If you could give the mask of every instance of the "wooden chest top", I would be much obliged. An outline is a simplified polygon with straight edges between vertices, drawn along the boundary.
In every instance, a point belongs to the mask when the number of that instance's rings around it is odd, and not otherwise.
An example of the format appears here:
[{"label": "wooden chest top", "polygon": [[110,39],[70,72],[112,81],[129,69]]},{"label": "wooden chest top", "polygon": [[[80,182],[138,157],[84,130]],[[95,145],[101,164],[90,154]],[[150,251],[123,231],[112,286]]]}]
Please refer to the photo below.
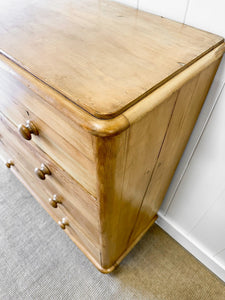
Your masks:
[{"label": "wooden chest top", "polygon": [[39,79],[94,116],[103,119],[115,117],[197,60],[223,42],[223,38],[191,27],[149,14],[106,0],[69,0],[59,1],[41,0],[37,1],[25,0],[19,1],[9,0],[0,2],[0,52],[5,55]]}]

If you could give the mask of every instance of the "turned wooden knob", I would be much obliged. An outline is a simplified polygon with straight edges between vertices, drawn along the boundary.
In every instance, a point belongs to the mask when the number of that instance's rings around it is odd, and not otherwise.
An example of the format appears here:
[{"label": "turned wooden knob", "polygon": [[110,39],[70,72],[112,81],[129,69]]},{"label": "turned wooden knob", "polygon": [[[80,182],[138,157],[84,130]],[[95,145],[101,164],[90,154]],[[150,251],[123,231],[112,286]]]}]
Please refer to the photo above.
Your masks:
[{"label": "turned wooden knob", "polygon": [[70,225],[69,224],[66,218],[62,218],[62,220],[60,221],[58,221],[59,226],[64,230],[66,227],[66,226]]},{"label": "turned wooden knob", "polygon": [[26,121],[26,125],[21,124],[18,126],[18,130],[22,137],[27,140],[31,140],[31,134],[38,135],[39,135],[39,132],[37,128],[33,122],[28,120]]},{"label": "turned wooden knob", "polygon": [[8,160],[5,164],[7,168],[11,168],[11,166],[14,166],[14,162],[12,160]]},{"label": "turned wooden knob", "polygon": [[45,180],[45,175],[51,175],[51,172],[47,166],[43,164],[41,164],[41,168],[35,168],[35,170],[34,171],[38,178],[42,180]]},{"label": "turned wooden knob", "polygon": [[52,198],[49,198],[49,203],[53,208],[57,208],[57,205],[62,203],[59,196],[55,195],[54,194]]}]

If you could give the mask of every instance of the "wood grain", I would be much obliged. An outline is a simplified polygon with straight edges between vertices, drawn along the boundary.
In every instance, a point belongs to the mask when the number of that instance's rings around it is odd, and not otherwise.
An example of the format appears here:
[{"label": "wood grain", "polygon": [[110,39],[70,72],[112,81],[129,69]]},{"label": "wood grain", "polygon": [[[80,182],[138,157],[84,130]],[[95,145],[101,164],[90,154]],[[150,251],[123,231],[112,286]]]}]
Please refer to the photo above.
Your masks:
[{"label": "wood grain", "polygon": [[[0,1],[0,30],[1,38],[0,61],[0,156],[4,157],[5,162],[49,213],[100,271],[107,273],[113,270],[154,222],[159,207],[191,132],[225,49],[225,45],[222,38],[169,20],[134,10],[107,0],[76,0],[54,1],[54,6],[49,0],[31,1],[25,0],[19,1],[9,0],[4,3]],[[34,123],[39,135],[34,135],[27,121]],[[24,137],[20,136],[17,127],[20,123],[20,132]],[[52,200],[58,197],[57,204]],[[39,177],[35,176],[34,169]]]},{"label": "wood grain", "polygon": [[[100,204],[101,248],[102,266],[107,269],[116,264],[118,259],[142,234],[152,222],[156,215],[172,177],[197,118],[220,61],[217,57],[217,60],[201,69],[192,77],[187,73],[187,80],[177,89],[169,89],[168,93],[162,94],[165,98],[148,110],[143,110],[141,118],[133,122],[132,118],[135,113],[128,110],[126,114],[132,123],[131,127],[119,135],[111,138],[103,138],[95,137],[93,143],[95,148],[98,179],[98,197]],[[178,79],[179,83],[183,75],[178,75]],[[174,94],[170,95],[172,90]]]},{"label": "wood grain", "polygon": [[76,180],[88,190],[91,194],[96,195],[96,176],[94,162],[94,157],[91,136],[85,131],[65,117],[64,115],[51,106],[43,102],[41,98],[26,87],[17,80],[9,73],[1,69],[0,74],[1,89],[0,90],[0,111],[12,121],[17,126],[21,124],[25,127],[27,120],[32,120],[39,131],[39,136],[32,136],[32,140],[45,152],[55,160],[60,165]]},{"label": "wood grain", "polygon": [[173,115],[168,129],[154,169],[152,177],[150,179],[149,185],[141,207],[139,213],[137,221],[134,230],[130,239],[130,243],[132,243],[147,225],[147,224],[151,222],[152,217],[156,214],[162,202],[178,163],[184,150],[196,121],[217,69],[220,62],[220,58],[197,76],[192,79],[180,89]]},{"label": "wood grain", "polygon": [[[96,152],[96,164],[98,180],[98,197],[100,208],[100,214],[99,216],[100,220],[101,244],[101,264],[104,269],[109,269],[121,253],[121,249],[123,246],[120,241],[116,241],[116,233],[125,229],[117,226],[120,225],[124,225],[124,222],[121,224],[118,221],[120,209],[123,207],[122,191],[123,187],[123,175],[125,170],[128,135],[128,131],[125,131],[119,135],[114,137],[98,138],[94,138],[93,141],[94,148]],[[129,214],[130,210],[126,212]]]},{"label": "wood grain", "polygon": [[151,113],[134,124],[122,134],[118,136],[110,138],[95,138],[96,149],[99,190],[98,198],[100,202],[100,219],[102,234],[102,263],[105,269],[114,264],[118,257],[120,257],[127,248],[129,238],[136,220],[138,211],[145,193],[159,150],[163,141],[165,132],[172,114],[175,101],[177,97],[177,93],[165,100],[164,104],[157,107]]},{"label": "wood grain", "polygon": [[[40,188],[38,189],[31,187],[32,182],[27,180],[27,169],[24,169],[22,164],[18,161],[16,166],[14,166],[11,170],[33,196],[57,223],[63,217],[67,216],[70,225],[66,228],[65,232],[78,247],[87,257],[101,272],[103,271],[100,264],[100,250],[94,243],[90,241],[80,228],[74,221],[72,217],[61,208],[57,212],[50,207],[50,206],[46,204],[46,198],[48,195],[42,190],[40,194]],[[14,153],[9,153],[8,148],[9,147],[5,148],[1,145],[0,154],[0,158],[4,160],[7,159],[8,155],[14,155]],[[0,142],[1,143],[1,139]]]},{"label": "wood grain", "polygon": [[[147,188],[149,181],[156,180],[155,188],[165,191],[168,178],[162,183],[158,181],[155,171],[160,167],[156,167],[164,152],[164,160],[168,165],[168,152],[163,149],[167,142],[169,131],[172,136],[178,130],[179,134],[175,144],[174,153],[178,153],[178,158],[183,149],[179,144],[180,140],[187,139],[186,127],[190,126],[185,114],[189,112],[192,117],[190,122],[194,122],[207,92],[224,48],[220,48],[204,57],[144,100],[126,111],[125,117],[131,125],[129,129],[108,137],[101,137],[93,135],[91,139],[92,150],[95,161],[97,177],[97,198],[87,202],[87,194],[77,184],[74,189],[74,181],[64,173],[31,141],[21,144],[21,140],[15,127],[10,124],[11,134],[4,134],[4,142],[10,155],[13,148],[11,159],[14,154],[18,158],[20,171],[25,175],[30,168],[30,162],[36,167],[43,163],[48,166],[54,176],[46,180],[36,192],[37,196],[41,189],[45,195],[45,201],[57,192],[66,195],[65,209],[59,205],[59,210],[64,213],[57,216],[57,221],[61,218],[67,216],[77,216],[70,219],[70,226],[66,226],[66,231],[73,230],[72,227],[83,232],[87,239],[87,246],[81,243],[80,247],[102,272],[110,272],[136,243],[153,221],[155,217],[156,209],[152,213],[152,206],[159,207],[162,198],[155,198],[149,202],[146,196],[148,192]],[[201,85],[196,87],[196,93],[193,106],[189,106],[191,92],[197,77]],[[174,157],[164,173],[171,178],[177,158]],[[24,150],[32,155],[29,163],[24,160]],[[99,255],[93,250],[89,250],[89,243],[99,250]],[[175,110],[178,99],[182,99],[180,110]],[[35,189],[34,181],[28,189]],[[176,121],[170,131],[173,117]],[[178,128],[184,118],[184,125]],[[48,209],[52,209],[54,214],[54,209],[48,204]],[[4,124],[4,117],[1,122]],[[70,195],[77,195],[77,198]]]},{"label": "wood grain", "polygon": [[141,118],[156,106],[163,102],[165,98],[171,95],[190,79],[203,70],[210,64],[220,58],[225,53],[225,42],[200,59],[192,65],[146,97],[135,105],[128,109],[122,114],[112,119],[104,120],[95,118],[77,106],[53,89],[52,89],[4,56],[0,54],[0,68],[10,74],[28,88],[40,96],[44,104],[45,105],[50,104],[51,109],[55,109],[60,112],[75,125],[76,124],[95,136],[99,136],[103,137],[108,136],[115,136],[128,128],[133,123]]},{"label": "wood grain", "polygon": [[[86,0],[82,1],[76,0],[55,1],[53,6],[50,0],[34,1],[25,0],[18,2],[14,0],[8,0],[7,3],[0,4],[0,20],[1,52],[27,70],[36,77],[64,95],[72,101],[98,118],[111,118],[116,116],[181,71],[223,42],[223,38],[170,20],[149,14],[109,1]],[[23,25],[29,23],[29,28]]]},{"label": "wood grain", "polygon": [[[16,128],[0,114],[1,127],[0,130],[0,139],[1,149],[5,149],[4,153],[7,153],[8,158],[4,155],[5,160],[12,159],[16,168],[28,185],[30,190],[34,190],[36,195],[41,198],[44,206],[46,208],[59,217],[61,217],[61,213],[70,216],[71,224],[75,224],[95,245],[99,247],[99,224],[98,220],[99,210],[98,202],[93,196],[89,194],[52,160],[44,153],[36,148],[33,143],[28,143],[24,142],[17,132]],[[42,162],[44,164],[51,170],[51,175],[43,181],[36,177],[34,171],[36,167],[40,167]],[[58,194],[61,198],[62,204],[56,209],[51,207],[47,200],[55,194]],[[60,215],[56,214],[60,211]]]}]

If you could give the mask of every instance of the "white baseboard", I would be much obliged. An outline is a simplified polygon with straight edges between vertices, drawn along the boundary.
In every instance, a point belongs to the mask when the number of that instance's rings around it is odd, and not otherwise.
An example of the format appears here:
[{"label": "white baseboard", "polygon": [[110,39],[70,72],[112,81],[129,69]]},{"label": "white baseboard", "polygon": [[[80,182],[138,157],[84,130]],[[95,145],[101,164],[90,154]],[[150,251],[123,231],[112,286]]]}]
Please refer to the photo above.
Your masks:
[{"label": "white baseboard", "polygon": [[211,256],[203,249],[192,240],[190,236],[188,236],[167,219],[164,215],[160,213],[160,211],[159,210],[158,217],[156,223],[166,232],[173,238],[189,252],[203,264],[215,274],[223,281],[225,282],[225,270],[223,266],[222,266]]}]

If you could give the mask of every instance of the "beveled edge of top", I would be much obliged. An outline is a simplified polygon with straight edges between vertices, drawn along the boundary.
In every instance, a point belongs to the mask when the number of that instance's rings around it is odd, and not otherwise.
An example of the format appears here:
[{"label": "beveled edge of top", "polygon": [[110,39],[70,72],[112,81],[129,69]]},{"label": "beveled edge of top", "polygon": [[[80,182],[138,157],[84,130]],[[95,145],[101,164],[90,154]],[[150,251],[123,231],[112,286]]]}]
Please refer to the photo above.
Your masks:
[{"label": "beveled edge of top", "polygon": [[[107,120],[112,119],[122,114],[127,110],[142,101],[142,100],[150,95],[156,90],[175,77],[181,73],[195,63],[200,59],[218,47],[224,43],[224,40],[221,36],[221,40],[195,58],[180,68],[176,71],[172,73],[167,77],[166,77],[144,93],[139,96],[131,101],[126,105],[125,105],[119,109],[118,109],[113,112],[102,111],[98,110],[86,111],[90,114],[95,117],[103,120]],[[75,104],[79,106],[79,105],[72,100],[68,99],[71,101]],[[84,111],[85,109],[86,108],[82,107]]]},{"label": "beveled edge of top", "polygon": [[197,61],[218,47],[225,41],[221,36],[221,40],[192,60],[180,68],[176,71],[172,73],[167,77],[166,77],[144,93],[139,96],[128,103],[122,107],[114,111],[98,110],[91,109],[91,110],[87,107],[79,105],[73,98],[67,97],[64,93],[50,85],[46,82],[31,72],[27,69],[18,61],[7,53],[0,49],[0,55],[4,56],[14,63],[19,67],[44,84],[48,87],[55,91],[69,101],[78,107],[79,107],[84,111],[95,118],[103,120],[109,120],[118,117],[128,109],[140,102],[145,98],[176,76],[181,73],[192,65]]},{"label": "beveled edge of top", "polygon": [[221,58],[225,52],[225,44],[223,40],[221,44],[189,66],[189,67],[180,72],[170,80],[153,91],[148,95],[147,95],[140,101],[128,108],[119,115],[108,119],[100,119],[86,111],[51,87],[18,65],[2,53],[0,53],[0,67],[14,76],[18,80],[37,94],[44,100],[64,114],[64,115],[95,136],[104,137],[115,136],[128,128],[132,124],[141,118],[147,113],[159,105],[167,98],[177,91],[181,86],[191,78],[206,68],[215,61]]}]

